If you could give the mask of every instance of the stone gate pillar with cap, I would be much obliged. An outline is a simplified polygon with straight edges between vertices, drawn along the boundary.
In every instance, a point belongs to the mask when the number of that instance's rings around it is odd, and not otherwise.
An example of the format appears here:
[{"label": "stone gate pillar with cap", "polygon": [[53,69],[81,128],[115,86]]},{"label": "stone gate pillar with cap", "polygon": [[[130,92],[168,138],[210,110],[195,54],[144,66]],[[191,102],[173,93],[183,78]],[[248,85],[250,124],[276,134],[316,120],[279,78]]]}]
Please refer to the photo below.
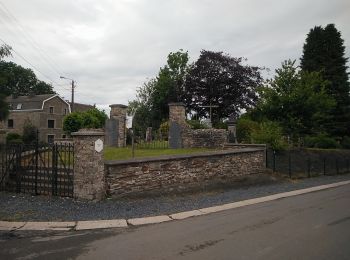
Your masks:
[{"label": "stone gate pillar with cap", "polygon": [[114,104],[110,105],[111,110],[110,113],[110,117],[111,118],[106,121],[106,142],[108,146],[125,147],[126,145],[126,125],[127,107],[126,105],[118,104]]},{"label": "stone gate pillar with cap", "polygon": [[106,189],[103,154],[104,138],[104,133],[103,129],[81,129],[80,131],[72,133],[74,145],[74,198],[78,199],[95,200],[100,200],[104,198],[106,193]]}]

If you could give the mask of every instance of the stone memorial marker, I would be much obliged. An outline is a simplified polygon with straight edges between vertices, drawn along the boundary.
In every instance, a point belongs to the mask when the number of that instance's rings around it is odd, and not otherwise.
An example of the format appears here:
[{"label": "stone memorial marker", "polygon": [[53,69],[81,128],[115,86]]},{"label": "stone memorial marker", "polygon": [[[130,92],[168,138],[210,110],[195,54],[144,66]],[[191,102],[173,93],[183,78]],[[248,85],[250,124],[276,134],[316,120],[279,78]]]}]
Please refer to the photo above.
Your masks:
[{"label": "stone memorial marker", "polygon": [[103,141],[101,139],[97,139],[95,142],[95,151],[99,153],[103,150]]}]

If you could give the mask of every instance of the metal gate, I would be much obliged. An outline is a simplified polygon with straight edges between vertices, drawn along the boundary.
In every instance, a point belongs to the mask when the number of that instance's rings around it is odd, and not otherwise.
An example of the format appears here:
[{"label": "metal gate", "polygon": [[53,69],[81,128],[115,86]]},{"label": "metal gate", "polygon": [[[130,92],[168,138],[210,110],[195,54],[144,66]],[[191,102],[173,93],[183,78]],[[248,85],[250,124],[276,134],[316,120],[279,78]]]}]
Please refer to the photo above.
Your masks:
[{"label": "metal gate", "polygon": [[68,197],[73,197],[74,157],[74,145],[70,143],[46,144],[39,145],[38,143],[33,145],[14,144],[5,146],[1,151],[1,164],[0,189],[21,193],[28,193],[36,195],[42,194],[47,195],[54,195]]}]

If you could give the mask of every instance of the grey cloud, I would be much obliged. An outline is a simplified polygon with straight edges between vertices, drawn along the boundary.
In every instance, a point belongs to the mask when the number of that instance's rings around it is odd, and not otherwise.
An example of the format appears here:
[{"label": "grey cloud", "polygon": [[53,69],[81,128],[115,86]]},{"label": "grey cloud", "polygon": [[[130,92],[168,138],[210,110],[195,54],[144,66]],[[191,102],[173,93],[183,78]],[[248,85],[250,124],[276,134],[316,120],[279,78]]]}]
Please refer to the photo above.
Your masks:
[{"label": "grey cloud", "polygon": [[[213,1],[207,0],[106,0],[102,1],[84,0],[75,1],[65,0],[57,1],[34,0],[30,1],[10,0],[2,1],[51,58],[64,74],[77,80],[78,84],[76,99],[80,102],[95,103],[102,107],[106,107],[112,103],[125,103],[134,97],[136,89],[149,78],[156,76],[159,68],[165,64],[167,53],[181,49],[188,50],[192,61],[196,60],[201,49],[223,51],[232,55],[247,57],[249,64],[269,67],[273,71],[285,59],[299,59],[306,34],[313,26],[334,23],[342,33],[349,57],[350,32],[348,29],[350,8],[347,0],[294,1],[280,0],[261,1],[257,0],[240,0],[236,1],[224,0]],[[60,82],[59,77],[18,32],[18,28],[12,25],[0,12],[0,35],[42,71],[65,88],[69,88],[69,82]],[[57,91],[69,99],[69,91],[57,85]],[[26,66],[18,57],[14,57],[15,61]]]}]

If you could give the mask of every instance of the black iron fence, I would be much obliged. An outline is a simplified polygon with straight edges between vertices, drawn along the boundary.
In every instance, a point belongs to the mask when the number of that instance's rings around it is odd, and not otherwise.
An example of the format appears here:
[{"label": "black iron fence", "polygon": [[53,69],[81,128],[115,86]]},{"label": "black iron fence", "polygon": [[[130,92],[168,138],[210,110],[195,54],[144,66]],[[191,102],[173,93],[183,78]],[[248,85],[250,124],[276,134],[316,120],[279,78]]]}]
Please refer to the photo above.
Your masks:
[{"label": "black iron fence", "polygon": [[30,145],[16,144],[1,146],[0,164],[1,162],[0,173],[0,189],[10,191],[39,195],[40,194],[73,197],[73,191],[74,145],[70,143],[52,144],[36,144]]},{"label": "black iron fence", "polygon": [[305,177],[309,177],[321,175],[332,175],[346,173],[350,172],[350,151],[346,150],[327,150],[297,149],[282,151],[276,151],[268,149],[266,152],[266,163],[267,167],[280,174],[287,175],[291,178]]},{"label": "black iron fence", "polygon": [[168,138],[167,134],[165,135],[160,131],[152,131],[147,134],[143,135],[135,135],[133,140],[135,149],[165,149],[169,148]]}]

